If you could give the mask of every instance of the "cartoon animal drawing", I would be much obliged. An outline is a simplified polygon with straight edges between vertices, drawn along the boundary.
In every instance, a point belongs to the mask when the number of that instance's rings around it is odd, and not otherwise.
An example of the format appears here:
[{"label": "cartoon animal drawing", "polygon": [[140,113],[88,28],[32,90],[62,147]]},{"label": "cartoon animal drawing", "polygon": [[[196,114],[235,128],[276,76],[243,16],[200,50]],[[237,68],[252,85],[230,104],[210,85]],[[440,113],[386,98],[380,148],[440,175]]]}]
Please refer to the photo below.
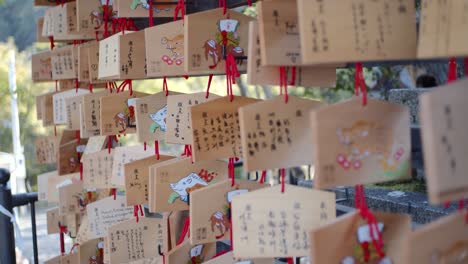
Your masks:
[{"label": "cartoon animal drawing", "polygon": [[[355,252],[355,256],[347,256],[342,259],[341,264],[391,264],[393,263],[390,257],[386,256],[382,258],[378,257],[376,250],[372,242],[371,230],[371,226],[366,224],[358,227],[357,233],[357,237],[359,244],[355,246],[353,252]],[[384,228],[384,224],[382,222],[378,222],[377,227],[372,227],[374,235],[378,232],[382,232]]]},{"label": "cartoon animal drawing", "polygon": [[204,245],[197,245],[191,249],[189,254],[190,258],[187,263],[188,264],[200,264],[204,262],[204,258],[202,255],[204,247]]},{"label": "cartoon animal drawing", "polygon": [[156,112],[152,114],[149,114],[149,115],[151,119],[154,123],[150,126],[150,131],[151,133],[155,133],[156,132],[158,128],[163,132],[166,132],[167,126],[166,127],[167,109],[167,105],[164,106],[164,107],[160,109]]},{"label": "cartoon animal drawing", "polygon": [[168,65],[173,65],[174,63],[178,66],[182,64],[183,62],[184,39],[184,34],[179,34],[172,38],[173,39],[168,39],[167,37],[163,37],[161,40],[161,44],[165,46],[165,48],[171,52],[171,56],[165,55],[162,56],[162,60]]},{"label": "cartoon animal drawing", "polygon": [[127,127],[126,116],[123,112],[118,112],[114,117],[115,126],[122,128],[119,131],[119,133],[124,133]]},{"label": "cartoon animal drawing", "polygon": [[468,241],[459,241],[451,246],[449,249],[443,252],[438,251],[433,254],[432,257],[432,264],[455,264],[468,263]]},{"label": "cartoon animal drawing", "polygon": [[[134,10],[139,6],[147,10],[149,10],[150,6],[147,0],[132,0],[132,2],[130,6],[130,8]],[[161,10],[168,11],[172,10],[170,9],[172,8],[157,9],[159,8],[153,8],[154,12],[157,13],[161,12]]]},{"label": "cartoon animal drawing", "polygon": [[[213,64],[208,67],[211,69],[215,69],[221,59],[225,57],[229,53],[233,53],[234,57],[244,56],[244,50],[239,46],[240,38],[237,32],[237,29],[239,25],[239,21],[232,19],[223,19],[218,22],[218,31],[216,34],[216,39],[210,39],[206,41],[203,46],[205,56],[205,60],[209,61],[209,56],[212,60]],[[242,60],[238,59],[237,63],[241,64]]]},{"label": "cartoon animal drawing", "polygon": [[82,212],[86,210],[86,205],[97,200],[98,196],[96,192],[88,192],[88,194],[85,198],[83,195],[76,195],[72,196],[76,199],[76,203],[78,207]]},{"label": "cartoon animal drawing", "polygon": [[210,218],[212,232],[215,232],[215,227],[217,227],[219,231],[220,235],[221,234],[217,239],[223,237],[225,233],[229,231],[230,227],[230,222],[228,218],[224,213],[218,211],[214,213],[213,213],[211,217]]},{"label": "cartoon animal drawing", "polygon": [[173,203],[177,198],[181,198],[179,199],[184,202],[188,202],[188,194],[192,191],[202,188],[208,185],[209,184],[205,181],[195,173],[190,173],[189,175],[179,180],[178,182],[174,183],[170,183],[170,187],[175,193],[171,194],[168,200],[169,203]]},{"label": "cartoon animal drawing", "polygon": [[336,129],[336,134],[340,143],[345,146],[345,151],[338,154],[336,160],[344,169],[348,169],[352,168],[358,171],[363,165],[363,161],[370,156],[375,156],[384,170],[389,171],[397,170],[398,164],[405,152],[404,148],[393,142],[384,142],[381,140],[392,139],[391,135],[384,138],[379,137],[378,134],[382,133],[383,127],[374,122],[362,120],[358,120],[350,127]]}]

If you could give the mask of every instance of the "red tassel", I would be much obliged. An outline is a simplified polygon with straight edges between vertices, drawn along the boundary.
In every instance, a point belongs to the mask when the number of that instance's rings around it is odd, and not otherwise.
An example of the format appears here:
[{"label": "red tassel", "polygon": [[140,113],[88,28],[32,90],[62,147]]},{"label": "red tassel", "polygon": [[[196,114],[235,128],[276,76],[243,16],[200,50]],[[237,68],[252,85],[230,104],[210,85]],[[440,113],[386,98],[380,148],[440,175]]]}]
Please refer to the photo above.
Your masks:
[{"label": "red tassel", "polygon": [[232,87],[232,84],[236,84],[236,78],[240,77],[240,73],[238,71],[236,62],[234,57],[232,53],[230,53],[226,56],[225,65],[225,69],[227,85],[227,94],[230,98],[231,103],[232,102],[234,98]]},{"label": "red tassel", "polygon": [[185,14],[185,5],[184,0],[179,0],[174,10],[174,16],[173,20],[176,21],[178,17],[179,11],[181,14],[181,19],[184,20]]},{"label": "red tassel", "polygon": [[185,220],[182,232],[181,233],[180,237],[176,244],[177,246],[181,244],[184,240],[186,236],[189,231],[190,222],[190,218],[188,216]]},{"label": "red tassel", "polygon": [[362,104],[364,107],[367,103],[367,89],[364,78],[363,73],[363,68],[362,63],[359,62],[355,64],[355,95],[358,96],[360,91],[362,95]]},{"label": "red tassel", "polygon": [[153,27],[154,26],[153,19],[153,0],[149,0],[149,18],[148,16],[149,22],[149,27]]},{"label": "red tassel", "polygon": [[208,83],[207,87],[206,94],[205,98],[208,99],[209,97],[209,93],[212,80],[213,76],[213,74],[209,74]]},{"label": "red tassel", "polygon": [[453,57],[449,59],[448,80],[448,84],[449,83],[453,82],[457,80],[457,66],[456,59],[457,58]]},{"label": "red tassel", "polygon": [[113,195],[114,200],[116,200],[116,188],[112,188],[111,190],[111,194]]},{"label": "red tassel", "polygon": [[164,75],[163,82],[163,91],[165,91],[165,95],[168,96],[169,94],[168,86],[167,81],[167,79]]}]

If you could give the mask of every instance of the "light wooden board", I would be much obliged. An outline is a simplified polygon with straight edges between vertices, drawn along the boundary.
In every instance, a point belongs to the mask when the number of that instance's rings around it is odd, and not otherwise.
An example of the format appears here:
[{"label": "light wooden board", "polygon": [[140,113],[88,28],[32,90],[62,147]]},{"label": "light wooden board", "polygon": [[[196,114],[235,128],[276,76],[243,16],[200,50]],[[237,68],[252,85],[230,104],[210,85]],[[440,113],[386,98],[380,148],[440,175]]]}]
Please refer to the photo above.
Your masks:
[{"label": "light wooden board", "polygon": [[112,173],[113,157],[113,149],[109,154],[107,149],[85,155],[82,157],[83,175],[83,182],[85,188],[102,188],[102,189],[115,187],[111,182]]},{"label": "light wooden board", "polygon": [[31,72],[33,82],[37,82],[52,81],[52,62],[51,58],[52,54],[49,50],[44,52],[38,53],[32,55],[31,58],[31,64],[32,74]]},{"label": "light wooden board", "polygon": [[339,186],[345,186],[383,182],[406,179],[410,179],[411,161],[410,120],[409,109],[403,106],[373,99],[368,99],[367,105],[363,106],[360,98],[356,98],[324,107],[311,112],[311,119],[312,129],[311,133],[312,141],[315,145],[313,156],[315,171],[314,183],[316,188],[327,188]]},{"label": "light wooden board", "polygon": [[173,249],[167,254],[166,259],[166,264],[185,264],[192,263],[192,257],[195,257],[195,263],[202,263],[205,261],[210,259],[216,255],[216,243],[212,243],[201,245],[192,245],[188,242],[190,241],[186,241],[181,244]]},{"label": "light wooden board", "polygon": [[89,91],[84,89],[79,89],[77,90],[69,90],[62,92],[57,93],[53,95],[53,108],[54,124],[59,125],[67,125],[68,121],[67,109],[66,100],[68,98],[79,96],[89,93]]},{"label": "light wooden board", "polygon": [[154,156],[154,149],[150,147],[145,151],[143,146],[139,145],[134,146],[126,146],[116,147],[113,152],[113,159],[111,183],[116,186],[122,187],[125,186],[125,164],[152,156]]},{"label": "light wooden board", "polygon": [[[138,1],[128,0],[116,0],[118,13],[117,12],[118,17],[136,17],[149,18],[149,5],[147,2],[139,0]],[[176,6],[178,0],[154,0],[153,3],[153,17],[174,17],[174,9]],[[166,4],[169,2],[174,2],[171,4]],[[164,2],[164,4],[158,3],[159,2]]]},{"label": "light wooden board", "polygon": [[35,139],[36,159],[37,163],[40,164],[48,164],[55,163],[56,161],[56,155],[57,155],[56,151],[58,147],[57,137],[53,136],[41,136],[43,137],[38,137]]},{"label": "light wooden board", "polygon": [[254,259],[241,261],[233,257],[233,253],[232,251],[224,254],[220,256],[214,258],[208,261],[204,262],[204,264],[271,264],[275,263],[273,259]]}]

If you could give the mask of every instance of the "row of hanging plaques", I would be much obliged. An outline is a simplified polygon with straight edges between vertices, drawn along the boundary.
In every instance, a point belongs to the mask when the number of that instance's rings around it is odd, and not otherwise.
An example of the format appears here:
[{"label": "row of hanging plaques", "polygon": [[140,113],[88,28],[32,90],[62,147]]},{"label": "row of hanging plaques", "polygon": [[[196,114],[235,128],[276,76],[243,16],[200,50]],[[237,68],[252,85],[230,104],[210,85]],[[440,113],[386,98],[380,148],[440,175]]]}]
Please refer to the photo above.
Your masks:
[{"label": "row of hanging plaques", "polygon": [[[357,212],[336,218],[335,194],[322,190],[336,187],[410,179],[411,151],[409,112],[406,107],[363,97],[329,105],[320,102],[286,95],[266,100],[231,95],[224,97],[203,92],[191,94],[164,91],[151,95],[131,90],[131,79],[192,75],[225,74],[225,52],[235,56],[238,71],[247,71],[250,84],[279,85],[278,66],[299,66],[286,71],[287,79],[296,85],[329,87],[335,84],[335,69],[345,62],[455,56],[464,55],[463,34],[451,34],[463,31],[462,1],[450,3],[423,0],[419,43],[417,48],[414,4],[410,1],[387,2],[381,1],[269,1],[257,2],[258,21],[233,11],[220,9],[187,15],[184,19],[135,32],[127,31],[128,20],[121,20],[125,25],[116,34],[97,42],[76,43],[33,56],[33,81],[56,81],[57,90],[37,97],[37,114],[44,126],[66,126],[56,135],[36,139],[37,159],[39,163],[57,163],[57,170],[38,176],[39,198],[59,206],[47,212],[48,233],[67,233],[77,244],[69,251],[45,263],[273,263],[275,257],[309,256],[311,263],[466,263],[467,226],[464,212],[455,213],[414,231],[409,216],[370,211],[362,206]],[[466,198],[468,182],[464,178],[467,143],[463,136],[467,79],[438,88],[421,96],[421,119],[429,199],[434,205]],[[48,9],[42,25],[42,35],[66,42],[71,39],[93,39],[96,30],[100,39],[106,29],[88,24],[99,23],[99,14],[83,24],[78,18],[88,18],[87,13],[103,7],[99,1],[75,1]],[[284,184],[285,168],[311,164],[315,167],[314,190]],[[128,6],[134,17],[145,16],[145,1],[120,1],[113,1],[112,14],[120,17]],[[234,160],[241,158],[245,172],[263,171],[260,181],[235,179]],[[178,157],[158,152],[161,139],[170,144],[186,145],[184,154]],[[262,176],[272,169],[280,169],[281,184],[270,187]],[[119,138],[135,132],[141,144],[115,146]],[[114,80],[125,80],[116,95],[115,89],[95,90],[82,87],[113,87]],[[216,241],[230,241],[231,249],[226,253],[217,251]],[[444,14],[451,14],[451,23],[446,22]],[[88,23],[87,31],[82,29]]]}]

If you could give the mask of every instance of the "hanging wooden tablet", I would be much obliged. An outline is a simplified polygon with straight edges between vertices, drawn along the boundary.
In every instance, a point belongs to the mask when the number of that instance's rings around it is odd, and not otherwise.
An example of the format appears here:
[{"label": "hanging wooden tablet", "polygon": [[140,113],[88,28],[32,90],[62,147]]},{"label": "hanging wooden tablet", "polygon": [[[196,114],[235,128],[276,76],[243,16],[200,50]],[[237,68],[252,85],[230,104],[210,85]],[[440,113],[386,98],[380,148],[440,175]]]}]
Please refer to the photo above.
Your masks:
[{"label": "hanging wooden tablet", "polygon": [[42,36],[45,37],[50,38],[48,37],[53,37],[54,33],[54,10],[56,9],[52,8],[49,8],[45,10],[44,15],[44,21],[42,31]]},{"label": "hanging wooden tablet", "polygon": [[77,32],[77,21],[76,6],[76,2],[72,2],[59,5],[55,7],[51,8],[52,12],[52,22],[53,34],[48,34],[54,36],[54,40],[66,40],[70,41],[74,40],[95,39],[94,32],[80,33]]},{"label": "hanging wooden tablet", "polygon": [[84,157],[89,154],[98,152],[102,150],[107,142],[107,138],[108,139],[106,136],[93,136],[89,138],[84,152],[81,159],[82,161]]},{"label": "hanging wooden tablet", "polygon": [[67,46],[59,47],[55,48],[51,53],[52,76],[53,80],[74,79],[78,78],[78,70],[75,64],[75,60],[77,60],[78,50],[77,46],[69,45]]},{"label": "hanging wooden tablet", "polygon": [[[279,72],[279,68],[276,66],[262,66],[262,61],[260,51],[260,40],[258,32],[258,22],[252,20],[249,24],[249,43],[247,67],[247,82],[252,85],[280,85]],[[342,66],[337,64],[335,66],[331,65],[317,66],[296,66],[295,73],[295,79],[294,84],[297,86],[305,86],[334,87],[336,84],[336,66]],[[293,72],[291,68],[287,68],[287,80],[292,80],[293,76]]]},{"label": "hanging wooden tablet", "polygon": [[193,245],[187,240],[181,244],[173,249],[167,254],[166,259],[166,264],[182,264],[203,263],[208,260],[212,259],[216,254],[216,243],[211,243],[199,245]]},{"label": "hanging wooden tablet", "polygon": [[214,99],[219,98],[219,96],[215,94],[210,94],[208,99],[206,97],[206,93],[203,92],[199,93],[187,94],[173,95],[169,95],[167,99],[167,116],[170,116],[167,120],[167,130],[165,134],[165,140],[167,143],[180,144],[190,144],[193,142],[193,138],[191,124],[190,109],[191,107],[208,101]]},{"label": "hanging wooden tablet", "polygon": [[466,253],[468,246],[468,227],[466,223],[466,214],[465,210],[460,212],[456,212],[448,216],[443,217],[412,232],[408,239],[405,263],[450,263],[459,264],[468,262],[468,257]]},{"label": "hanging wooden tablet", "polygon": [[[377,221],[377,225],[382,236],[383,245],[384,259],[379,260],[375,247],[372,241],[371,228],[367,221],[362,219],[359,212],[352,212],[329,223],[321,227],[316,228],[309,232],[310,240],[310,249],[311,263],[365,263],[363,258],[367,255],[370,257],[368,263],[376,263],[380,264],[391,263],[430,263],[428,262],[406,262],[404,258],[404,253],[406,241],[411,231],[411,217],[407,215],[386,213],[382,212],[374,212]],[[340,234],[338,240],[336,234]],[[372,227],[376,231],[377,227]]]},{"label": "hanging wooden tablet", "polygon": [[[155,94],[150,95],[140,98],[136,103],[136,109],[135,113],[137,130],[138,138],[140,142],[144,142],[151,143],[156,140],[160,140],[164,139],[164,135],[167,130],[167,99],[168,97],[165,92],[160,92]],[[171,94],[180,94],[175,92],[171,92]]]},{"label": "hanging wooden tablet", "polygon": [[[149,10],[150,6],[148,2],[140,0],[119,0],[115,3],[117,3],[118,17],[141,17],[148,18],[149,14]],[[168,17],[172,18],[174,15],[174,9],[177,3],[177,0],[154,0],[153,3],[153,17]],[[161,4],[157,2],[162,2]]]},{"label": "hanging wooden tablet", "polygon": [[208,261],[204,262],[204,264],[271,264],[275,263],[274,259],[270,258],[259,259],[245,260],[241,260],[234,258],[233,253],[232,251],[231,251],[216,257]]},{"label": "hanging wooden tablet", "polygon": [[148,146],[145,152],[144,148],[140,145],[135,146],[124,146],[118,147],[114,149],[113,159],[111,183],[115,186],[121,187],[125,186],[125,164],[128,163],[155,155],[154,153],[154,149]]},{"label": "hanging wooden tablet", "polygon": [[45,136],[41,137],[37,137],[35,140],[36,158],[37,163],[40,164],[48,164],[55,163],[56,161],[56,155],[57,155],[56,151],[58,142],[57,141],[57,137],[53,136]]},{"label": "hanging wooden tablet", "polygon": [[106,236],[108,228],[116,224],[123,222],[127,220],[134,219],[134,210],[133,206],[125,206],[125,197],[123,196],[117,195],[115,201],[112,196],[97,201],[92,203],[87,206],[87,212],[89,224],[89,238],[92,239]]},{"label": "hanging wooden tablet", "polygon": [[53,106],[54,124],[59,125],[66,125],[68,121],[67,118],[67,110],[66,99],[72,97],[89,93],[89,91],[84,89],[78,89],[76,90],[70,90],[62,92],[57,93],[53,95]]},{"label": "hanging wooden tablet", "polygon": [[314,186],[318,188],[326,188],[359,184],[365,184],[407,179],[411,177],[410,173],[411,167],[410,116],[408,108],[400,105],[372,99],[368,99],[367,105],[363,106],[359,97],[325,107],[311,112],[312,135],[312,141],[315,145],[313,156],[315,171]]},{"label": "hanging wooden tablet", "polygon": [[[77,28],[78,32],[83,33],[89,33],[93,34],[97,31],[104,31],[104,9],[103,5],[105,5],[107,1],[97,0],[76,0],[77,18]],[[109,1],[109,9],[110,19],[117,13],[113,9],[113,1]]]},{"label": "hanging wooden tablet", "polygon": [[230,205],[233,196],[240,195],[262,188],[269,187],[268,185],[259,183],[254,181],[242,180],[236,180],[234,186],[229,178],[228,179],[218,182],[199,190],[195,190],[189,194],[190,212],[190,241],[193,245],[225,240],[230,240],[230,231],[231,227],[230,214]]},{"label": "hanging wooden tablet", "polygon": [[234,257],[239,258],[254,258],[277,257],[305,256],[309,255],[309,244],[307,232],[312,228],[320,226],[334,219],[336,214],[335,207],[335,193],[327,192],[289,185],[285,185],[285,192],[281,193],[281,185],[236,196],[232,200],[232,229],[234,249]]},{"label": "hanging wooden tablet", "polygon": [[231,102],[229,97],[224,97],[212,100],[202,104],[191,107],[191,122],[193,138],[192,142],[193,150],[193,157],[195,161],[237,157],[242,157],[242,152],[240,138],[238,109],[243,106],[260,101],[256,99],[240,96],[236,96]]},{"label": "hanging wooden tablet", "polygon": [[468,109],[465,102],[468,97],[468,79],[465,79],[440,87],[420,96],[420,117],[424,157],[425,171],[426,175],[429,199],[432,204],[441,204],[445,202],[466,198],[468,194],[468,180],[465,173],[468,169],[468,157],[467,153],[468,145],[465,132],[468,127],[466,120]]},{"label": "hanging wooden tablet", "polygon": [[135,205],[148,204],[149,192],[148,188],[149,184],[149,167],[156,164],[175,158],[176,157],[161,155],[158,160],[155,155],[142,159],[137,160],[125,164],[125,181],[126,199],[127,205]]},{"label": "hanging wooden tablet", "polygon": [[[46,0],[34,0],[34,6],[55,6],[58,4],[54,1]],[[74,0],[65,0],[62,2],[69,2]]]},{"label": "hanging wooden tablet", "polygon": [[79,126],[80,138],[85,138],[89,139],[91,137],[100,135],[100,131],[87,131],[84,127],[84,115],[83,106],[81,102],[80,101],[79,110],[80,122]]},{"label": "hanging wooden tablet", "polygon": [[423,0],[420,4],[421,8],[420,15],[420,24],[418,48],[418,58],[452,57],[453,56],[464,56],[468,55],[468,38],[466,35],[468,24],[467,16],[466,12],[468,8],[468,1],[464,0],[454,1],[441,1]]},{"label": "hanging wooden tablet", "polygon": [[158,257],[143,259],[129,262],[129,264],[163,264],[163,258],[162,256],[158,256]]},{"label": "hanging wooden tablet", "polygon": [[37,53],[32,55],[31,58],[31,64],[32,74],[31,72],[33,82],[37,82],[52,81],[52,65],[51,56],[52,56],[51,52],[47,51],[45,52]]},{"label": "hanging wooden tablet", "polygon": [[[243,165],[245,171],[250,171],[270,169],[285,168],[304,165],[311,164],[312,150],[314,146],[310,134],[310,127],[314,125],[310,120],[310,110],[318,108],[325,105],[322,102],[290,96],[286,104],[283,96],[279,96],[272,99],[244,106],[239,109],[240,131],[243,153]],[[282,111],[277,111],[280,105]]]},{"label": "hanging wooden tablet", "polygon": [[164,244],[158,244],[157,241],[158,233],[163,233],[163,219],[159,218],[151,218],[143,217],[136,221],[136,219],[132,219],[110,226],[107,231],[107,240],[109,244],[110,254],[110,262],[113,263],[129,263],[127,262],[158,256],[158,245],[163,246]]},{"label": "hanging wooden tablet", "polygon": [[80,156],[81,154],[79,150],[85,147],[88,139],[81,139],[80,142],[73,140],[69,142],[59,146],[58,150],[57,159],[57,170],[60,175],[64,175],[72,173],[76,173],[80,171]]},{"label": "hanging wooden tablet", "polygon": [[73,130],[69,130],[65,129],[64,130],[63,129],[59,135],[59,146],[63,145],[70,142],[71,141],[77,140],[76,133],[77,132]]},{"label": "hanging wooden tablet", "polygon": [[53,126],[54,124],[54,115],[53,100],[53,96],[57,93],[53,92],[49,92],[51,93],[44,94],[43,100],[42,111],[42,124],[44,127],[49,126]]},{"label": "hanging wooden tablet", "polygon": [[147,77],[159,77],[182,76],[186,75],[185,67],[184,67],[186,59],[184,55],[184,21],[182,20],[175,21],[153,27],[145,28],[145,34],[147,70]]},{"label": "hanging wooden tablet", "polygon": [[82,95],[78,95],[66,98],[64,100],[66,112],[66,118],[67,122],[66,124],[66,128],[72,130],[80,130],[80,107],[84,94],[80,94]]},{"label": "hanging wooden tablet", "polygon": [[100,99],[103,97],[111,95],[107,89],[102,91],[86,94],[82,98],[83,114],[84,124],[84,128],[88,131],[93,132],[100,131],[101,114],[100,107],[101,104]]},{"label": "hanging wooden tablet", "polygon": [[50,171],[52,172],[48,172],[37,175],[37,184],[38,200],[41,201],[47,201],[48,199],[48,181],[49,177],[56,177],[58,176],[58,172],[56,171]]},{"label": "hanging wooden tablet", "polygon": [[81,224],[78,230],[76,238],[76,243],[81,244],[82,244],[90,240],[88,236],[89,224],[87,215],[84,215],[82,219],[81,220]]},{"label": "hanging wooden tablet", "polygon": [[73,253],[71,253],[63,255],[61,257],[60,263],[63,264],[80,264],[80,260],[78,251]]},{"label": "hanging wooden tablet", "polygon": [[[170,250],[174,249],[177,245],[177,243],[180,239],[180,237],[183,232],[184,231],[186,222],[189,217],[189,213],[188,210],[186,211],[178,211],[166,213],[163,213],[163,216],[167,217],[170,237],[170,242],[168,246],[169,250]],[[166,255],[167,252],[162,252]]]},{"label": "hanging wooden tablet", "polygon": [[44,94],[39,94],[41,95],[36,95],[35,100],[36,104],[36,120],[41,121],[43,117],[42,118],[43,113],[42,113],[44,102]]},{"label": "hanging wooden tablet", "polygon": [[184,158],[180,160],[166,165],[161,164],[153,169],[153,173],[149,176],[154,179],[154,189],[150,189],[149,194],[154,203],[156,212],[165,211],[177,211],[189,209],[188,198],[189,194],[193,191],[210,185],[225,179],[227,179],[228,174],[227,163],[215,160],[192,163],[191,158]]},{"label": "hanging wooden tablet", "polygon": [[343,2],[339,0],[321,1],[298,0],[298,6],[300,45],[302,49],[302,64],[309,64],[385,60],[393,60],[414,59],[416,55],[417,42],[415,5],[413,0],[389,1],[355,0]]},{"label": "hanging wooden tablet", "polygon": [[67,185],[79,181],[80,175],[79,173],[73,173],[71,174],[61,175],[59,176],[58,174],[52,175],[48,175],[47,178],[47,195],[46,195],[48,203],[58,203],[59,201],[59,193],[58,188],[61,186]]},{"label": "hanging wooden tablet", "polygon": [[102,188],[102,189],[115,187],[111,182],[112,173],[113,157],[114,149],[110,152],[106,149],[101,151],[89,154],[87,154],[82,157],[83,175],[83,182],[85,188]]},{"label": "hanging wooden tablet", "polygon": [[93,42],[93,43],[88,45],[88,56],[89,74],[89,78],[91,83],[94,84],[100,83],[104,83],[107,81],[103,80],[99,80],[98,78],[99,64],[99,43],[97,42]]},{"label": "hanging wooden tablet", "polygon": [[115,80],[132,79],[142,79],[146,77],[145,46],[144,31],[139,31],[135,32],[129,31],[125,31],[125,33],[118,33],[99,42],[99,61],[98,78],[101,79]]},{"label": "hanging wooden tablet", "polygon": [[[184,32],[185,40],[185,47],[184,52],[186,60],[185,67],[187,74],[194,72],[207,74],[216,73],[225,74],[225,63],[224,61],[225,55],[231,52],[236,57],[246,56],[248,52],[248,23],[255,19],[229,9],[224,16],[222,8],[211,10],[192,14],[185,16]],[[237,60],[237,66],[239,71],[246,71],[246,64],[241,60]],[[223,42],[227,42],[225,46]]]},{"label": "hanging wooden tablet", "polygon": [[46,214],[47,228],[47,233],[48,235],[53,234],[59,234],[60,232],[59,223],[63,225],[66,225],[64,215],[60,215],[58,206],[57,208],[56,206],[55,208],[47,210]]},{"label": "hanging wooden tablet", "polygon": [[37,19],[36,26],[36,42],[47,42],[47,44],[50,40],[46,37],[42,36],[42,32],[44,24],[44,17],[40,17]]},{"label": "hanging wooden tablet", "polygon": [[137,99],[148,95],[146,93],[134,92],[131,96],[129,92],[125,91],[115,95],[101,97],[100,102],[100,112],[101,116],[100,125],[100,129],[101,135],[131,134],[136,133],[136,120],[135,113],[136,99]]},{"label": "hanging wooden tablet", "polygon": [[79,212],[84,211],[87,203],[87,195],[86,191],[83,187],[83,183],[81,181],[73,183],[58,188],[59,194],[59,212],[61,215],[81,213]]},{"label": "hanging wooden tablet", "polygon": [[262,1],[257,4],[258,25],[260,44],[261,61],[263,66],[292,66],[302,64],[300,39],[299,37],[297,0],[289,1],[271,0],[269,1]]},{"label": "hanging wooden tablet", "polygon": [[89,62],[89,55],[88,57],[89,51],[89,46],[92,45],[97,45],[99,44],[95,41],[91,41],[93,42],[84,43],[78,46],[78,78],[79,82],[85,82],[89,83],[90,81],[90,76],[89,71],[90,67]]},{"label": "hanging wooden tablet", "polygon": [[99,248],[99,244],[102,243],[100,239],[94,239],[83,243],[80,243],[80,245],[78,248],[78,252],[80,260],[79,264],[80,263],[88,263],[92,264],[97,263],[99,258],[100,258]]}]

